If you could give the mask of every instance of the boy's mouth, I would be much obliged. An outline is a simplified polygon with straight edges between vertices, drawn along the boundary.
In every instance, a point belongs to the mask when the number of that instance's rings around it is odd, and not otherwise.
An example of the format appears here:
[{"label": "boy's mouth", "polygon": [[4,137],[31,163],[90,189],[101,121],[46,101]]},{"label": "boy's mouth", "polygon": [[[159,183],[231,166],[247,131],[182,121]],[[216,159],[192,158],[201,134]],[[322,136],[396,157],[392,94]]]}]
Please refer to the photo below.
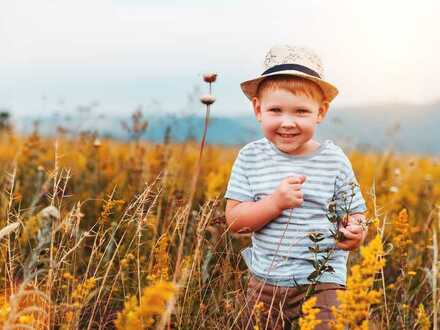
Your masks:
[{"label": "boy's mouth", "polygon": [[298,135],[299,135],[299,133],[295,134],[288,134],[276,133],[280,136],[286,138],[292,138]]}]

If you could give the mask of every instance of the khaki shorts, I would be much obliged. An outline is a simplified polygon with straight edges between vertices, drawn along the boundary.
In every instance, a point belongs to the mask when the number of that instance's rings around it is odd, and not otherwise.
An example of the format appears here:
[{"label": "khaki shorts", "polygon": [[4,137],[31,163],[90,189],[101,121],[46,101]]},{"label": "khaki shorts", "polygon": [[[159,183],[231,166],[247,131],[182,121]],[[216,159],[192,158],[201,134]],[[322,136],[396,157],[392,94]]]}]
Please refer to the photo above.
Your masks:
[{"label": "khaki shorts", "polygon": [[[309,285],[302,285],[295,287],[289,287],[277,286],[265,283],[251,274],[245,296],[245,304],[243,312],[242,325],[242,329],[254,329],[254,326],[258,324],[260,329],[292,329],[293,324],[299,320],[302,303]],[[329,321],[333,319],[330,307],[339,305],[336,294],[337,290],[346,290],[345,286],[334,283],[317,283],[313,295],[317,297],[316,307],[320,309],[316,319],[323,321],[314,329],[319,330],[329,329]],[[260,312],[255,312],[254,307],[258,302],[262,302],[264,306]]]}]

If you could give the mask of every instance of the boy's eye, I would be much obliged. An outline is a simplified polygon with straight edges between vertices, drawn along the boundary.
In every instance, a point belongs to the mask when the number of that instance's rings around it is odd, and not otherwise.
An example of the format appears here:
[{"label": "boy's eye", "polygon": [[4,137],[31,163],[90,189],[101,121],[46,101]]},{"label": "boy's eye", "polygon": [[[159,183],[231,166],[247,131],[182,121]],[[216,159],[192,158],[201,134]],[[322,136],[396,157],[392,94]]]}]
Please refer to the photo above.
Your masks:
[{"label": "boy's eye", "polygon": [[282,110],[278,108],[270,108],[269,111],[272,112],[279,112]]},{"label": "boy's eye", "polygon": [[302,113],[308,113],[310,112],[306,109],[298,109],[297,112]]}]

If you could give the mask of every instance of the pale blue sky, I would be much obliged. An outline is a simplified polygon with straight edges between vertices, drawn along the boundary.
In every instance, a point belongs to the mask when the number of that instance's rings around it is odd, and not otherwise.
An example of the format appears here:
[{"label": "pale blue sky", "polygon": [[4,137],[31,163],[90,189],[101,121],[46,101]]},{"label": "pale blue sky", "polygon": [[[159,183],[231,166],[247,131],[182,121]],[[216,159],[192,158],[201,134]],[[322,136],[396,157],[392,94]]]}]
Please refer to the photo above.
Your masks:
[{"label": "pale blue sky", "polygon": [[163,109],[177,112],[186,106],[188,93],[197,85],[204,90],[200,77],[204,71],[217,71],[220,77],[213,90],[218,101],[214,107],[220,115],[242,115],[250,112],[249,104],[239,89],[239,82],[261,73],[264,54],[272,44],[290,43],[314,48],[323,58],[327,77],[339,87],[340,93],[335,102],[335,106],[359,105],[396,102],[429,103],[440,100],[440,67],[438,63],[440,56],[440,25],[438,17],[440,2],[432,0],[411,1],[377,0],[363,2],[344,0],[336,2],[324,1],[279,1],[275,2],[235,1],[185,1],[95,0],[91,1],[43,0],[34,1],[16,0],[3,0],[0,4],[0,107],[10,108],[17,114],[23,114],[59,111],[72,111],[76,105],[89,103],[94,100],[100,100],[99,110],[116,114],[131,112],[137,104],[151,105],[153,99],[160,103]]}]

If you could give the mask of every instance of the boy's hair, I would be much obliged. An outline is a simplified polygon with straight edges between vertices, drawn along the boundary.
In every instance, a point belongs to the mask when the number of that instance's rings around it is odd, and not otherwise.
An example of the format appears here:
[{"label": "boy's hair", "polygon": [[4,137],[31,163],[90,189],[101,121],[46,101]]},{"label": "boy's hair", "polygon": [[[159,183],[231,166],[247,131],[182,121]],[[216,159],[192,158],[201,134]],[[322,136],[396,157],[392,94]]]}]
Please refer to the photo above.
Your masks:
[{"label": "boy's hair", "polygon": [[259,99],[263,93],[269,91],[273,91],[279,89],[283,89],[291,92],[296,95],[301,94],[316,100],[321,104],[325,99],[324,94],[322,90],[319,85],[310,80],[301,77],[286,75],[279,75],[266,78],[259,84],[256,95]]}]

